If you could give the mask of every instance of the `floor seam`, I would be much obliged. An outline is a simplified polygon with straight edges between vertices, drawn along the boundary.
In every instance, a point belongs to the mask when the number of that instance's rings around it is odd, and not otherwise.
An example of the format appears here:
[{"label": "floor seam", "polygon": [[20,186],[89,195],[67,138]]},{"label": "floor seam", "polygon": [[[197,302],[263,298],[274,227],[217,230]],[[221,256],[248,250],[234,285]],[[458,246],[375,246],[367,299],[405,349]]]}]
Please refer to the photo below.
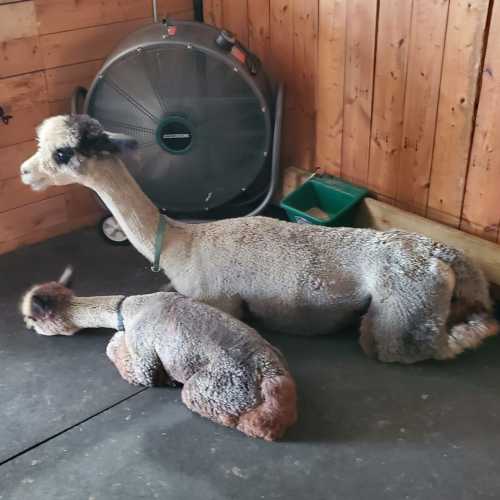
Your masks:
[{"label": "floor seam", "polygon": [[4,460],[0,461],[0,467],[39,447],[45,444],[71,430],[85,423],[98,416],[148,390],[148,387],[145,387],[140,390],[120,400],[77,422],[46,438],[23,450]]}]

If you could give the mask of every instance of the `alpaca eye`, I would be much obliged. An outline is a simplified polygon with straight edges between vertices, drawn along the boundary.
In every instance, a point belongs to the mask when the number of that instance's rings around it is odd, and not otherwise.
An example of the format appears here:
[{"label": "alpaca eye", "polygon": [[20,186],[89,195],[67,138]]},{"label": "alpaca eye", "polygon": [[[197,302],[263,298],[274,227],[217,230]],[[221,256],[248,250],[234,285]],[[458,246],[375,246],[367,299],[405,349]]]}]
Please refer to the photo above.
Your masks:
[{"label": "alpaca eye", "polygon": [[53,156],[53,157],[55,161],[58,165],[66,164],[70,161],[74,154],[73,148],[67,147],[63,148],[60,148],[56,150]]}]

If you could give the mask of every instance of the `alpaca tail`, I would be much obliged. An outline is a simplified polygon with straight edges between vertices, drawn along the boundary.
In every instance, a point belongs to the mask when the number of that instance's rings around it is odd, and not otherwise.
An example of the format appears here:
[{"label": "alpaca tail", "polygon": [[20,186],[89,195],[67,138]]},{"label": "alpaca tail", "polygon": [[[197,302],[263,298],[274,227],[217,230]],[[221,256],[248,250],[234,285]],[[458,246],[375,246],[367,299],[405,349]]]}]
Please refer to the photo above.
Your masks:
[{"label": "alpaca tail", "polygon": [[467,349],[477,348],[485,339],[498,333],[499,326],[492,313],[492,304],[489,292],[489,285],[481,270],[461,251],[442,244],[436,244],[433,250],[433,255],[448,265],[453,273],[454,281],[450,311],[447,323],[448,334],[447,345],[441,358],[453,358]]},{"label": "alpaca tail", "polygon": [[[455,282],[452,299],[451,316],[461,315],[463,320],[474,312],[486,312],[490,313],[492,310],[492,304],[490,296],[488,283],[482,271],[460,250],[438,243],[434,245],[433,256],[445,263],[450,267],[454,275]],[[457,323],[462,321],[453,321]]]},{"label": "alpaca tail", "polygon": [[295,383],[290,374],[280,376],[264,377],[261,384],[261,390],[262,402],[256,407],[240,416],[237,426],[237,429],[252,437],[258,437],[269,441],[273,441],[282,437],[288,427],[294,424],[297,419],[297,400]]},{"label": "alpaca tail", "polygon": [[467,349],[474,349],[480,346],[483,341],[489,337],[495,336],[499,331],[499,323],[488,313],[473,313],[462,322],[454,325],[450,329],[448,335],[448,342],[439,359],[452,359]]}]

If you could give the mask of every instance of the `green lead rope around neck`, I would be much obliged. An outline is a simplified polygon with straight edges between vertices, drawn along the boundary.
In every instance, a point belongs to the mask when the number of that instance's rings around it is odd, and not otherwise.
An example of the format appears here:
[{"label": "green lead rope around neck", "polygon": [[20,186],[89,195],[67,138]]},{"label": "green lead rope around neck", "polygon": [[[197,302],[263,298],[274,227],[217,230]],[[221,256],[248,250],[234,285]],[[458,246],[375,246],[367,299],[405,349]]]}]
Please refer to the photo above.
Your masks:
[{"label": "green lead rope around neck", "polygon": [[166,224],[166,218],[161,214],[159,214],[159,218],[155,241],[155,252],[153,265],[150,270],[156,273],[161,271],[160,264],[160,258],[165,234]]}]

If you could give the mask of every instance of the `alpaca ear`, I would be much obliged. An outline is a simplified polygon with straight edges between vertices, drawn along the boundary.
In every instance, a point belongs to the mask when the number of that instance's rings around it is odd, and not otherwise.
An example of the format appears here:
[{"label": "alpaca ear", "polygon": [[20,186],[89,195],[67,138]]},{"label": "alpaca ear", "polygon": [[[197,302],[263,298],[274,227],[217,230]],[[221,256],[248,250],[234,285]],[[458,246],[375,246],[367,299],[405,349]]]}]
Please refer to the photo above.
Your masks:
[{"label": "alpaca ear", "polygon": [[111,142],[122,152],[132,150],[136,150],[138,147],[138,141],[134,138],[124,134],[110,132],[106,131],[105,133],[108,137]]},{"label": "alpaca ear", "polygon": [[37,294],[32,297],[31,308],[31,314],[36,318],[47,318],[51,313],[53,311],[54,305],[53,299],[50,296]]},{"label": "alpaca ear", "polygon": [[63,272],[63,273],[60,278],[59,277],[58,283],[65,287],[70,288],[71,288],[72,284],[73,274],[73,269],[71,266],[67,266]]}]

